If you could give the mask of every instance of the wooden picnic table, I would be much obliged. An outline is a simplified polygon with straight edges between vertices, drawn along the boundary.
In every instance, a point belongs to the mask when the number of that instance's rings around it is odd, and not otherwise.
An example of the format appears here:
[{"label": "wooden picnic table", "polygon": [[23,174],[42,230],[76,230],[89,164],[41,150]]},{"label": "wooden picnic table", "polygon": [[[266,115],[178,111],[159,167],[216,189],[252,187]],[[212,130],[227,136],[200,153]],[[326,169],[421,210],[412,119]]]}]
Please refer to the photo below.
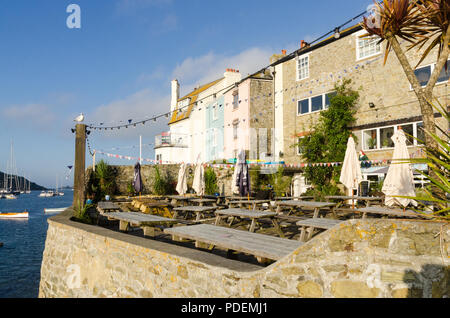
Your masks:
[{"label": "wooden picnic table", "polygon": [[249,229],[250,233],[255,231],[256,224],[259,220],[263,218],[267,218],[271,219],[272,223],[280,236],[281,237],[285,237],[281,230],[279,225],[275,217],[277,214],[273,212],[260,211],[241,209],[233,208],[231,209],[219,210],[215,211],[216,217],[215,225],[220,225],[222,219],[226,217],[231,217],[231,221],[228,225],[230,228],[236,217],[243,219],[247,218],[251,220],[251,223]]},{"label": "wooden picnic table", "polygon": [[362,217],[364,220],[367,216],[367,214],[377,214],[386,216],[399,217],[405,217],[418,218],[422,217],[426,218],[426,216],[422,214],[417,213],[411,210],[394,209],[381,207],[367,207],[365,208],[356,208],[355,211],[363,214]]},{"label": "wooden picnic table", "polygon": [[217,200],[214,199],[200,198],[189,199],[190,202],[197,203],[201,206],[212,204],[213,206],[217,206]]},{"label": "wooden picnic table", "polygon": [[383,198],[381,197],[373,197],[353,196],[326,196],[325,198],[328,200],[339,200],[341,204],[345,201],[352,200],[356,203],[358,201],[365,201],[366,203],[366,207],[370,207],[371,203],[371,202],[378,201],[382,202]]},{"label": "wooden picnic table", "polygon": [[235,201],[230,201],[228,204],[230,208],[237,206],[241,208],[243,208],[246,206],[251,205],[253,210],[255,210],[257,206],[264,204],[269,204],[269,209],[270,207],[270,200],[237,200]]},{"label": "wooden picnic table", "polygon": [[184,227],[168,228],[163,231],[176,237],[180,237],[196,241],[196,247],[205,247],[211,249],[215,246],[223,249],[241,252],[255,256],[261,262],[266,259],[273,260],[278,260],[290,254],[304,244],[302,242],[245,231],[238,230],[225,227],[217,226],[206,224],[187,226]]},{"label": "wooden picnic table", "polygon": [[178,218],[179,212],[185,212],[189,213],[189,212],[197,214],[195,219],[197,222],[201,220],[201,215],[205,213],[214,212],[217,208],[218,207],[210,206],[181,206],[183,207],[178,207],[173,209],[174,213],[173,218],[174,219]]},{"label": "wooden picnic table", "polygon": [[100,213],[100,214],[113,211],[119,211],[120,209],[119,205],[113,202],[107,201],[102,201],[97,203],[97,209]]},{"label": "wooden picnic table", "polygon": [[[344,221],[322,218],[314,218],[310,219],[302,220],[296,222],[297,225],[301,227],[301,233],[299,239],[299,241],[303,241],[311,239],[315,229],[317,228],[321,229],[325,229],[327,230],[343,222]],[[306,239],[306,234],[307,230],[309,232],[307,237]]]},{"label": "wooden picnic table", "polygon": [[274,199],[275,201],[288,200],[310,200],[315,198],[312,196],[300,196],[298,197],[275,197]]},{"label": "wooden picnic table", "polygon": [[278,206],[276,210],[277,214],[281,214],[281,211],[282,207],[291,207],[291,211],[287,214],[289,215],[292,211],[292,209],[299,208],[309,209],[313,209],[314,211],[313,218],[317,218],[321,209],[328,208],[334,213],[333,209],[336,205],[336,203],[326,202],[303,201],[291,200],[287,200],[289,201],[277,201],[274,203]]},{"label": "wooden picnic table", "polygon": [[171,200],[172,205],[177,206],[182,202],[185,203],[190,199],[191,199],[190,197],[175,195],[170,195],[166,197]]},{"label": "wooden picnic table", "polygon": [[225,204],[227,204],[227,205],[232,201],[250,200],[254,200],[256,198],[252,197],[248,197],[234,196],[227,196],[229,197],[225,197]]},{"label": "wooden picnic table", "polygon": [[120,220],[119,229],[125,232],[129,230],[130,225],[140,227],[143,229],[145,237],[146,236],[154,237],[156,234],[157,226],[170,226],[174,224],[178,223],[178,221],[173,219],[166,218],[158,216],[145,214],[137,212],[113,212],[108,214],[108,220]]}]

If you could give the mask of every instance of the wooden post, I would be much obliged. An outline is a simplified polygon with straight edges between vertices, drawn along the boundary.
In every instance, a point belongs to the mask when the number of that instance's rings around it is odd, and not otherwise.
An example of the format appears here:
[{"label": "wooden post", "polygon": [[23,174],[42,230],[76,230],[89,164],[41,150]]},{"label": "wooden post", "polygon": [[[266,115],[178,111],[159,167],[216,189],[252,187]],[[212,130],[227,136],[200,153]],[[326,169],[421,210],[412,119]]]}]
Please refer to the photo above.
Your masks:
[{"label": "wooden post", "polygon": [[86,125],[82,124],[77,124],[76,127],[75,152],[74,177],[74,189],[73,206],[75,209],[83,207],[85,202],[85,165],[86,143]]}]

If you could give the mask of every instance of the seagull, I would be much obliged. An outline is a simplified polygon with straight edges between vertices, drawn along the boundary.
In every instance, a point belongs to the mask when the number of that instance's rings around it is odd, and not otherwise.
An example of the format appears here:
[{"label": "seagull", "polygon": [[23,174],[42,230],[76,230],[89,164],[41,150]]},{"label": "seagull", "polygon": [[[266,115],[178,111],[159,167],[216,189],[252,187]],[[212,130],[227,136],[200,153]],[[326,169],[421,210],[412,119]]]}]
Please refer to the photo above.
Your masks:
[{"label": "seagull", "polygon": [[74,119],[75,122],[83,122],[84,120],[84,116],[82,112],[79,116]]}]

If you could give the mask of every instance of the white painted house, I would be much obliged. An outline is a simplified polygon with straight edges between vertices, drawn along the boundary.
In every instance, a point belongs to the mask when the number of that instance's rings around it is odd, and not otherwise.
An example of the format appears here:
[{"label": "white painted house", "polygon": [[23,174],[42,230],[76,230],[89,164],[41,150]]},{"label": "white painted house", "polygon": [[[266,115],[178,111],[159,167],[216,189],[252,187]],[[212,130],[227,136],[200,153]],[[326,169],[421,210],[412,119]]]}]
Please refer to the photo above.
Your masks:
[{"label": "white painted house", "polygon": [[[222,78],[195,88],[195,89],[183,97],[179,98],[180,87],[179,83],[176,79],[172,81],[171,103],[170,107],[171,115],[169,122],[169,131],[165,132],[155,137],[155,159],[164,163],[196,163],[198,158],[204,162],[207,160],[206,152],[207,148],[207,142],[211,142],[212,139],[208,137],[212,132],[207,129],[207,108],[220,98],[227,89],[241,80],[241,75],[238,71],[231,69],[227,69]],[[224,138],[222,134],[214,138]],[[224,107],[222,107],[220,111],[224,111]]]}]

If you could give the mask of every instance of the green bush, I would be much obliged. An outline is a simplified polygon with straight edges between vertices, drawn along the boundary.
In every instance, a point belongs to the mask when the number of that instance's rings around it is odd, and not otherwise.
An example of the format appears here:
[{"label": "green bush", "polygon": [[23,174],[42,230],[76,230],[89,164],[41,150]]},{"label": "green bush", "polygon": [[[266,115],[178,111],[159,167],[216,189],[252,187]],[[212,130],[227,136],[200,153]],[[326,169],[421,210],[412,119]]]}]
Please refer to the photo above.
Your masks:
[{"label": "green bush", "polygon": [[205,194],[209,195],[213,195],[219,191],[219,189],[217,183],[217,177],[214,170],[210,167],[208,167],[205,171],[205,176],[204,174],[205,182]]},{"label": "green bush", "polygon": [[88,184],[87,191],[88,196],[93,197],[94,202],[100,201],[104,199],[105,195],[114,195],[116,191],[116,187],[115,178],[116,177],[115,172],[111,166],[103,160],[101,160],[96,164],[95,168],[95,172],[91,173]]}]

